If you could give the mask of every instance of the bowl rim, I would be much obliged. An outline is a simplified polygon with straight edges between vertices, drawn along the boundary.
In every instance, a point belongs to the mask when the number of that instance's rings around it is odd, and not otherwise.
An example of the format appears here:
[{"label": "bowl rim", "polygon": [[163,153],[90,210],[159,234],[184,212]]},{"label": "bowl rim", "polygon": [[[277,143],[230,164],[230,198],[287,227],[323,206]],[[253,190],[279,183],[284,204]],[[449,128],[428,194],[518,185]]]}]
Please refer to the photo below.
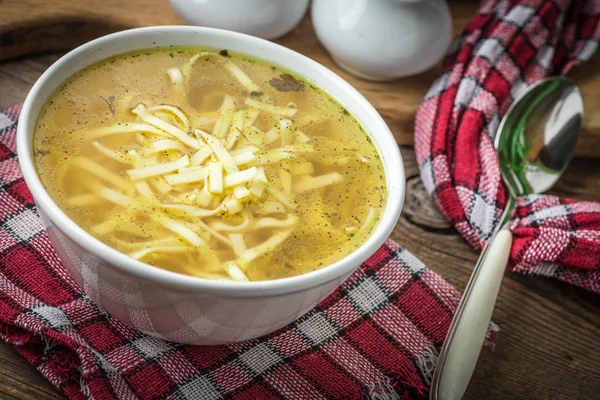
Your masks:
[{"label": "bowl rim", "polygon": [[[231,297],[253,297],[294,292],[317,286],[353,272],[387,240],[398,220],[403,205],[406,185],[404,165],[398,146],[390,129],[375,108],[351,85],[335,73],[319,63],[295,51],[275,43],[245,34],[213,28],[189,26],[156,26],[124,30],[95,39],[68,52],[47,69],[36,82],[28,94],[22,108],[17,129],[17,154],[24,178],[37,206],[54,226],[83,249],[121,272],[173,289],[184,291],[200,291],[207,294],[227,295]],[[34,165],[32,153],[34,128],[39,114],[33,115],[33,105],[42,90],[53,82],[55,74],[64,69],[73,61],[102,49],[102,45],[119,40],[132,40],[139,36],[166,35],[179,33],[193,35],[201,41],[201,35],[216,35],[228,40],[248,44],[248,51],[234,51],[239,54],[246,54],[261,60],[266,58],[255,54],[257,47],[270,53],[277,53],[299,62],[300,67],[296,68],[265,59],[266,61],[290,70],[308,81],[312,81],[311,74],[321,76],[326,83],[320,83],[318,87],[341,104],[344,97],[351,98],[361,106],[361,118],[353,113],[374,143],[380,155],[386,176],[387,200],[379,223],[364,243],[344,258],[320,269],[295,276],[272,280],[247,282],[219,281],[185,275],[169,271],[135,260],[105,244],[88,233],[67,216],[52,199],[41,182]],[[330,88],[337,86],[344,92],[343,96],[331,94]],[[92,61],[69,73],[69,77],[96,62]],[[104,52],[101,60],[124,52]],[[53,85],[51,91],[55,90],[66,80],[62,79]],[[380,131],[376,138],[371,132],[375,130]],[[137,47],[139,51],[153,46]],[[304,67],[305,73],[300,72],[297,68]]]}]

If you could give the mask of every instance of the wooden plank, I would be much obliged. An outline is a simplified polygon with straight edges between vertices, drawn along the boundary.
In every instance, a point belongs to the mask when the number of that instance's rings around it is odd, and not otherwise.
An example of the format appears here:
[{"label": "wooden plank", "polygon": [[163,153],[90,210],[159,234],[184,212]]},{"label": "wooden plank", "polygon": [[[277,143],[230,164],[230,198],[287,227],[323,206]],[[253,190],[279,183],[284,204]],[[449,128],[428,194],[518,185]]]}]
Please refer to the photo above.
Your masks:
[{"label": "wooden plank", "polygon": [[12,349],[5,343],[0,340],[0,398],[5,399],[36,399],[45,400],[64,399],[65,397],[58,389],[53,386],[32,366],[25,361],[16,351]]},{"label": "wooden plank", "polygon": [[[70,49],[86,41],[108,33],[133,27],[184,23],[165,0],[132,0],[124,2],[117,0],[103,0],[102,8],[89,1],[55,0],[51,2],[44,0],[3,0],[0,5],[0,61],[36,53]],[[437,74],[437,70],[433,69],[416,76],[397,80],[391,83],[376,83],[360,80],[342,71],[337,67],[317,40],[308,16],[296,29],[277,42],[311,57],[335,71],[360,90],[382,115],[390,126],[398,142],[403,145],[413,145],[414,112]],[[599,51],[590,62],[574,70],[570,75],[581,87],[585,100],[584,130],[576,149],[576,155],[588,157],[600,157],[600,113],[595,112],[600,104],[600,53]],[[474,13],[479,5],[478,1],[450,1],[455,33],[459,31]]]},{"label": "wooden plank", "polygon": [[44,52],[66,50],[97,37],[117,31],[137,27],[155,25],[174,25],[183,23],[167,0],[137,0],[124,2],[119,0],[104,0],[100,3],[89,1],[55,0],[50,2],[45,0],[2,0],[0,6],[0,61]]}]

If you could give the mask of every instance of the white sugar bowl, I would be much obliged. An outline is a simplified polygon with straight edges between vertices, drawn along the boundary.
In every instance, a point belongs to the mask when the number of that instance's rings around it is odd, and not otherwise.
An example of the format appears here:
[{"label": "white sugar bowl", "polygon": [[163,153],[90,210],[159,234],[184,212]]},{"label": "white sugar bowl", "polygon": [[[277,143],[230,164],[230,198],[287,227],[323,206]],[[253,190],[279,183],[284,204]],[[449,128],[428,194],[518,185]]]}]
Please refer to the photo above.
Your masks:
[{"label": "white sugar bowl", "polygon": [[309,0],[170,0],[171,4],[179,15],[188,23],[193,25],[224,29],[248,34],[265,39],[271,40],[283,36],[294,28],[300,21],[308,8]]},{"label": "white sugar bowl", "polygon": [[423,72],[436,64],[446,53],[452,37],[452,18],[445,0],[313,0],[311,11],[312,22],[318,39],[329,52],[336,63],[343,69],[360,78],[376,81],[386,81]]}]

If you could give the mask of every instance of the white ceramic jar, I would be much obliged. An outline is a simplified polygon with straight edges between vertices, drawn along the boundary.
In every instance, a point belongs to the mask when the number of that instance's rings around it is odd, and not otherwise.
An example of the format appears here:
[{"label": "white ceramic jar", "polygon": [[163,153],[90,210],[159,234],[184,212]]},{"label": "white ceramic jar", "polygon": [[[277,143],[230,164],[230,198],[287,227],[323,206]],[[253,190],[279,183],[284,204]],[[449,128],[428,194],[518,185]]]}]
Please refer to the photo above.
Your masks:
[{"label": "white ceramic jar", "polygon": [[195,25],[229,30],[252,35],[265,39],[272,40],[282,36],[292,30],[300,21],[308,8],[309,0],[170,0],[171,4],[183,19],[191,25]]},{"label": "white ceramic jar", "polygon": [[313,0],[311,12],[312,22],[318,38],[339,66],[354,75],[367,80],[384,81],[420,73],[434,66],[446,53],[452,37],[452,21],[450,12],[445,0]]}]

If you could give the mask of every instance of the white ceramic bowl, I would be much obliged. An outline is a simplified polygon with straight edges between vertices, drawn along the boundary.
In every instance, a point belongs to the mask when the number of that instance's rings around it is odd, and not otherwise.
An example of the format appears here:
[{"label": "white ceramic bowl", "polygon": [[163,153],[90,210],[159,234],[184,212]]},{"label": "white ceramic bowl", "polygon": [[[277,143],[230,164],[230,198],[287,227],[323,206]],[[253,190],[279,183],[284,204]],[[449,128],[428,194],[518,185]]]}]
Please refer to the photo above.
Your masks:
[{"label": "white ceramic bowl", "polygon": [[[394,137],[381,117],[362,95],[334,73],[307,57],[271,42],[242,34],[209,28],[174,26],[162,26],[129,30],[109,35],[80,46],[57,61],[38,80],[27,97],[19,120],[17,138],[18,155],[25,180],[44,220],[57,251],[70,273],[92,300],[118,319],[148,334],[176,342],[195,344],[218,344],[246,340],[269,333],[293,321],[311,309],[333,291],[364,261],[378,249],[390,234],[400,214],[405,192],[405,178],[402,160]],[[380,223],[362,246],[344,259],[322,269],[299,276],[277,280],[247,283],[214,281],[182,275],[157,268],[130,258],[107,246],[87,233],[64,214],[46,192],[35,170],[32,157],[32,139],[37,116],[48,98],[58,86],[77,71],[108,57],[130,51],[170,45],[179,46],[203,46],[249,54],[294,71],[327,92],[357,118],[373,140],[383,161],[388,189],[388,197]]]}]

